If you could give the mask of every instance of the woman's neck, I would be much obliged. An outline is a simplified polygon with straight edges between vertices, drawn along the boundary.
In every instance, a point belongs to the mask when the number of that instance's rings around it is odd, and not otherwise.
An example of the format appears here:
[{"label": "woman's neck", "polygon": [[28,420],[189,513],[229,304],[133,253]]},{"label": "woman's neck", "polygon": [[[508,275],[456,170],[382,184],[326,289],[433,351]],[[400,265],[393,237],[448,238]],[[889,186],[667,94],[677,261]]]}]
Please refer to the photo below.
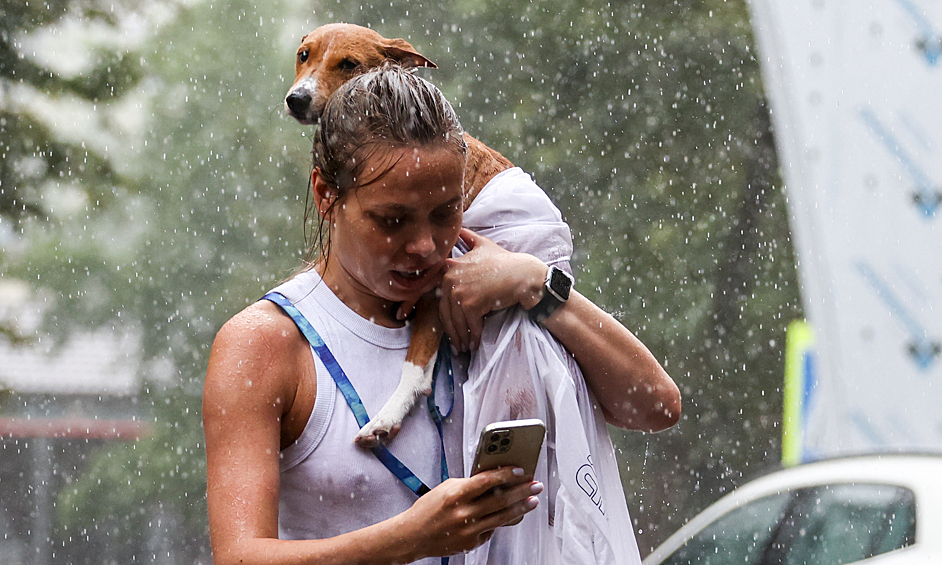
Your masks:
[{"label": "woman's neck", "polygon": [[326,262],[320,260],[314,267],[317,273],[338,299],[360,316],[380,326],[394,328],[401,327],[405,324],[394,317],[399,304],[372,294],[341,268],[334,268],[328,269]]}]

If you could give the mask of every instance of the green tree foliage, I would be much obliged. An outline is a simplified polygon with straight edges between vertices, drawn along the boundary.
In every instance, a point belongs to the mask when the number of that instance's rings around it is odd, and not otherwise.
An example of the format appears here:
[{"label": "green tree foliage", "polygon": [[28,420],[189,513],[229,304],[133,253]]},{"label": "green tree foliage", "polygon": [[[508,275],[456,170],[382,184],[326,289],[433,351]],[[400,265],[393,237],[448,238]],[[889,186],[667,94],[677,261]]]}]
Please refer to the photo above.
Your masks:
[{"label": "green tree foliage", "polygon": [[90,19],[114,26],[115,18],[94,1],[18,2],[4,0],[0,6],[0,135],[0,216],[13,221],[15,226],[26,216],[49,219],[41,194],[45,184],[58,182],[65,178],[80,183],[90,196],[99,201],[107,196],[115,185],[125,180],[117,176],[111,162],[107,157],[76,142],[62,140],[48,126],[49,121],[15,99],[19,89],[27,89],[39,95],[55,98],[76,97],[84,101],[99,102],[119,97],[140,78],[140,70],[133,58],[108,50],[101,50],[92,68],[78,76],[66,76],[41,64],[22,51],[19,45],[25,35],[41,27],[54,26],[65,17]]},{"label": "green tree foliage", "polygon": [[[22,49],[23,37],[40,28],[57,26],[66,17],[81,18],[107,26],[115,24],[114,16],[93,0],[64,0],[40,3],[3,0],[0,4],[0,237],[15,238],[24,220],[31,218],[45,222],[56,222],[57,218],[43,200],[51,188],[64,184],[73,185],[98,207],[108,202],[116,187],[132,184],[116,172],[109,157],[79,142],[63,139],[49,126],[50,120],[24,101],[30,98],[44,97],[52,100],[73,98],[92,103],[117,99],[141,77],[134,59],[109,50],[99,51],[90,69],[78,76],[66,76],[44,65]],[[0,320],[0,335],[15,343],[25,340],[12,322]],[[0,266],[5,268],[5,245],[0,245]]]},{"label": "green tree foliage", "polygon": [[0,6],[0,125],[3,140],[0,144],[0,214],[15,221],[29,215],[45,217],[46,213],[38,195],[42,183],[73,175],[91,192],[113,184],[113,169],[106,157],[86,149],[79,144],[60,140],[50,131],[46,121],[13,100],[13,91],[21,86],[52,97],[73,96],[92,102],[118,97],[139,78],[139,69],[132,59],[110,51],[101,51],[93,68],[81,76],[68,77],[45,67],[24,53],[18,46],[24,35],[40,27],[54,26],[66,16],[94,19],[113,26],[114,18],[92,1],[20,2],[4,0]]}]

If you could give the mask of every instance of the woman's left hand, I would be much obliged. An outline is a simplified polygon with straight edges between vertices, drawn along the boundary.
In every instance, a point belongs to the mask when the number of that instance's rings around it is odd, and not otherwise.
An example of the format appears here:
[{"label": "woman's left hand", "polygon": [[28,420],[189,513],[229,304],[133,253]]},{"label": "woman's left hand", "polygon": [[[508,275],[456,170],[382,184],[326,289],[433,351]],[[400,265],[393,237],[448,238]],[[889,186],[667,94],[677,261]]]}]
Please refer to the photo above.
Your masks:
[{"label": "woman's left hand", "polygon": [[[568,300],[541,323],[575,358],[589,387],[599,400],[607,422],[625,429],[656,431],[673,426],[681,415],[681,399],[678,387],[643,343],[618,321],[573,289]],[[471,248],[465,256],[446,260],[446,270],[441,284],[440,313],[444,329],[455,347],[463,351],[476,348],[481,339],[484,317],[492,311],[518,304],[529,311],[542,297],[548,266],[534,256],[506,251],[487,238],[463,228],[459,237]]]},{"label": "woman's left hand", "polygon": [[531,255],[506,251],[487,238],[463,227],[459,236],[471,249],[463,256],[446,260],[446,269],[441,285],[440,313],[445,330],[455,347],[461,351],[474,350],[480,342],[484,317],[491,312],[519,304],[528,309],[534,306],[541,298],[547,267],[543,262]]}]

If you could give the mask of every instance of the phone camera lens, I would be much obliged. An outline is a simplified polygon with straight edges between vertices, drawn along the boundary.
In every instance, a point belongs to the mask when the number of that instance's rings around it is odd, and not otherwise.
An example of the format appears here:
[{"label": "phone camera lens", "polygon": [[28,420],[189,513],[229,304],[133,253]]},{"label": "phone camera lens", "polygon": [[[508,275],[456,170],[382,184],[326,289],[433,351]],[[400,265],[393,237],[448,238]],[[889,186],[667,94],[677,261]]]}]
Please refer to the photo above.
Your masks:
[{"label": "phone camera lens", "polygon": [[498,450],[498,446],[496,443],[492,443],[487,446],[487,452],[492,454],[496,452]]}]

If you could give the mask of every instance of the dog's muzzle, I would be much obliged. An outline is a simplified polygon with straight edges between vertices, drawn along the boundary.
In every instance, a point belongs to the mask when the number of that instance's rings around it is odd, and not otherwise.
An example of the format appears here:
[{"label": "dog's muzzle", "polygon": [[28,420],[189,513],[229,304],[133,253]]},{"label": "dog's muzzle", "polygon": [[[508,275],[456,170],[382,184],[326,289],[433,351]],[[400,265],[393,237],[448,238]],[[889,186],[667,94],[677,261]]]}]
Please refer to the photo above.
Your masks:
[{"label": "dog's muzzle", "polygon": [[305,89],[296,89],[289,93],[285,100],[286,109],[291,116],[297,118],[304,116],[309,109],[312,101],[312,95]]},{"label": "dog's muzzle", "polygon": [[301,81],[290,90],[285,99],[285,108],[288,114],[303,124],[312,124],[316,121],[313,109],[313,98],[316,87],[316,82],[310,79],[306,79]]}]

